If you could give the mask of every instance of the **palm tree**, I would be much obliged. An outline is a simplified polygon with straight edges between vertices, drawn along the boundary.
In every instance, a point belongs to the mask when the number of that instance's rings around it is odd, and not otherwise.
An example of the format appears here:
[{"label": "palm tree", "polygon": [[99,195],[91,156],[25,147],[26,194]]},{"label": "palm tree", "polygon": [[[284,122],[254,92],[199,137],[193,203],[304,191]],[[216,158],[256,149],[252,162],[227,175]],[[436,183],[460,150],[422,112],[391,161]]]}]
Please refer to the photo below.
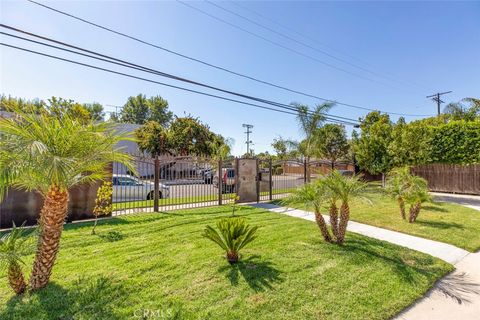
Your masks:
[{"label": "palm tree", "polygon": [[9,284],[16,294],[21,294],[25,291],[27,286],[21,266],[24,263],[22,259],[23,256],[28,253],[30,245],[29,237],[25,235],[25,229],[22,229],[23,225],[18,229],[14,224],[13,228],[10,232],[3,235],[0,239],[0,269],[7,269],[8,278]]},{"label": "palm tree", "polygon": [[334,103],[329,102],[325,103],[316,105],[315,109],[311,111],[308,106],[296,103],[291,104],[297,111],[297,121],[300,126],[300,130],[304,136],[304,139],[301,144],[302,153],[306,160],[307,164],[307,181],[310,182],[310,175],[309,171],[308,166],[310,159],[315,153],[316,146],[315,145],[316,133],[318,129],[322,126],[326,119],[326,114],[334,105]]},{"label": "palm tree", "polygon": [[131,164],[131,156],[121,152],[117,145],[119,141],[130,139],[123,133],[117,131],[111,123],[81,123],[77,120],[69,116],[58,118],[45,114],[37,115],[25,113],[18,109],[13,111],[17,114],[17,119],[0,119],[0,134],[2,138],[0,142],[0,198],[4,195],[6,190],[11,187],[31,191],[37,191],[43,196],[44,201],[38,222],[39,226],[39,236],[33,268],[29,282],[32,290],[43,288],[48,284],[59,249],[60,240],[67,211],[69,199],[68,190],[76,185],[91,183],[108,177],[108,165],[113,161],[125,164],[130,170],[135,171]]},{"label": "palm tree", "polygon": [[390,196],[396,200],[399,206],[400,210],[401,217],[406,221],[405,204],[405,198],[408,193],[413,182],[411,178],[410,169],[407,167],[394,169],[388,176],[387,181],[386,191]]},{"label": "palm tree", "polygon": [[316,222],[325,241],[329,242],[333,242],[332,236],[331,236],[326,223],[321,213],[321,208],[323,204],[325,197],[325,193],[326,191],[323,183],[320,179],[310,183],[306,184],[298,188],[287,198],[281,201],[286,204],[292,203],[297,204],[303,204],[306,210],[313,209],[315,216]]},{"label": "palm tree", "polygon": [[406,202],[410,204],[409,217],[409,222],[411,223],[415,222],[419,214],[421,209],[424,202],[431,202],[432,198],[428,192],[427,184],[426,180],[422,178],[417,176],[412,176],[412,185],[409,191],[405,197]]},{"label": "palm tree", "polygon": [[370,202],[370,201],[366,194],[368,185],[365,182],[361,181],[359,176],[348,177],[343,175],[337,171],[333,171],[324,179],[324,183],[330,194],[335,194],[341,202],[340,213],[340,218],[338,224],[338,229],[337,244],[344,244],[345,235],[350,215],[350,211],[349,202],[355,198]]}]

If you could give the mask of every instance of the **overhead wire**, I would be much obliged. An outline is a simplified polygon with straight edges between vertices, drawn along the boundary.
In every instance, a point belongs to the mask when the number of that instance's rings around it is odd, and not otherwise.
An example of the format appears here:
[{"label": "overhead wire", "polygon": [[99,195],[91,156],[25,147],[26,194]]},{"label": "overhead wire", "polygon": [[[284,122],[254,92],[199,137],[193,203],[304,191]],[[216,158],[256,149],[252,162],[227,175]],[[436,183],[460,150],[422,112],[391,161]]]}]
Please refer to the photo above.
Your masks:
[{"label": "overhead wire", "polygon": [[[297,113],[287,111],[251,103],[243,101],[220,96],[195,90],[149,79],[105,68],[92,65],[77,61],[72,60],[25,48],[1,42],[0,45],[3,46],[22,51],[50,58],[94,69],[135,79],[160,85],[184,91],[201,95],[215,98],[236,103],[255,107],[263,109],[282,113],[297,116]],[[328,119],[329,122],[332,122],[356,126],[359,124],[333,119]]]},{"label": "overhead wire", "polygon": [[362,106],[346,103],[333,99],[324,98],[317,95],[293,89],[261,79],[223,67],[193,57],[167,48],[125,33],[113,29],[99,24],[70,13],[60,10],[39,2],[32,0],[26,0],[29,2],[56,13],[63,15],[81,22],[114,34],[163,51],[200,64],[240,77],[279,89],[312,98],[327,102],[333,102],[340,106],[369,111],[381,111],[393,115],[415,117],[419,117],[432,116],[429,114],[412,114],[392,112],[381,110],[377,108],[369,108]]},{"label": "overhead wire", "polygon": [[[293,106],[265,99],[251,96],[228,90],[223,89],[174,75],[146,67],[96,52],[72,45],[33,33],[3,24],[0,24],[0,27],[6,28],[21,33],[26,34],[30,36],[35,37],[78,50],[93,54],[94,56],[63,48],[44,43],[34,40],[2,32],[0,34],[39,44],[45,46],[68,52],[111,63],[134,69],[141,71],[150,73],[195,85],[201,86],[210,89],[233,95],[247,99],[276,106],[282,108],[297,111],[297,109]],[[350,121],[355,121],[357,120],[335,115],[328,115],[329,117],[342,119]]]}]

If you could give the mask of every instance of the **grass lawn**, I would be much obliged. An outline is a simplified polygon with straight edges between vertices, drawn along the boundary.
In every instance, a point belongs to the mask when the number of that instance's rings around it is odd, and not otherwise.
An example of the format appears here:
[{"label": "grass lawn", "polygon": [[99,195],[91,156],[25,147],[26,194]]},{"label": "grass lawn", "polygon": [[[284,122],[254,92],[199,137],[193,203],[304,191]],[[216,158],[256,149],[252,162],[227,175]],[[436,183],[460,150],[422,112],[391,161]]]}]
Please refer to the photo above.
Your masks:
[{"label": "grass lawn", "polygon": [[[448,243],[472,252],[480,250],[480,212],[460,205],[440,202],[432,203],[424,205],[416,222],[411,224],[401,218],[397,202],[380,192],[374,192],[371,197],[373,204],[369,204],[358,201],[352,202],[350,210],[351,220],[413,235],[443,242]],[[294,205],[288,205],[303,209],[302,204]],[[324,214],[328,214],[327,209]]]},{"label": "grass lawn", "polygon": [[[172,212],[119,217],[99,222],[98,235],[90,235],[91,223],[67,224],[62,240],[62,246],[50,285],[42,291],[19,298],[13,296],[7,287],[5,274],[0,274],[0,319],[126,319],[145,312],[159,319],[388,319],[423,295],[437,279],[452,270],[452,266],[428,255],[354,234],[348,234],[346,243],[343,247],[322,242],[316,223],[248,207],[242,209],[238,214],[246,217],[251,224],[260,226],[257,239],[243,251],[243,263],[230,267],[217,245],[200,236],[205,224],[213,225],[218,218],[230,215],[230,206]],[[31,255],[26,263],[29,269],[32,261]]]}]

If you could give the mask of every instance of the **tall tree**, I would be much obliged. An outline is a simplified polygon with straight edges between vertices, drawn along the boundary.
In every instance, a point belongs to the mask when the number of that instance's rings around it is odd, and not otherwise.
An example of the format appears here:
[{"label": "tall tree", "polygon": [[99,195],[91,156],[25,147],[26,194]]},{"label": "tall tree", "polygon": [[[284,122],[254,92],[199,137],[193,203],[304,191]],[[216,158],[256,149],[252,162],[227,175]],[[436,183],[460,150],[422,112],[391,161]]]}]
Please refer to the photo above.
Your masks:
[{"label": "tall tree", "polygon": [[92,120],[97,121],[103,121],[105,117],[105,114],[103,106],[100,103],[96,102],[92,102],[94,103],[89,103],[83,104],[83,106],[89,113]]},{"label": "tall tree", "polygon": [[175,117],[169,128],[172,146],[177,155],[199,155],[210,156],[215,152],[211,142],[216,138],[215,134],[211,131],[208,126],[204,124],[197,118],[190,116],[184,117]]},{"label": "tall tree", "polygon": [[470,98],[465,98],[458,102],[450,103],[444,108],[444,113],[450,115],[452,120],[460,120],[473,121],[476,119],[480,118],[480,99],[476,98]]},{"label": "tall tree", "polygon": [[318,149],[319,154],[324,157],[331,161],[331,165],[332,171],[335,167],[335,162],[339,159],[347,155],[349,150],[349,143],[346,136],[346,132],[344,126],[336,124],[327,124],[317,130],[316,135],[316,145]]},{"label": "tall tree", "polygon": [[153,157],[168,154],[172,154],[173,150],[172,145],[170,134],[167,129],[162,126],[156,121],[149,121],[141,127],[136,130],[135,134],[140,151],[149,153]]},{"label": "tall tree", "polygon": [[[305,139],[299,144],[299,149],[308,163],[311,157],[315,155],[316,149],[315,142],[317,130],[323,125],[326,119],[325,114],[333,107],[334,103],[325,103],[316,105],[314,110],[310,110],[308,106],[296,103],[290,104],[297,109],[297,121],[300,127],[301,132]],[[310,181],[310,174],[307,165],[307,181]]]},{"label": "tall tree", "polygon": [[127,101],[123,107],[119,117],[122,122],[138,124],[143,124],[149,121],[155,121],[164,127],[168,126],[169,122],[172,120],[173,114],[168,108],[168,101],[158,96],[154,96],[147,99],[145,95],[140,94],[134,97],[132,96],[127,99]]},{"label": "tall tree", "polygon": [[0,134],[2,138],[0,142],[0,199],[8,188],[16,188],[39,192],[44,199],[38,222],[39,226],[39,236],[33,268],[30,278],[30,285],[33,290],[43,288],[48,284],[59,249],[60,241],[69,201],[69,190],[76,185],[87,183],[106,178],[108,174],[108,166],[113,161],[125,164],[129,169],[135,171],[130,162],[131,158],[119,150],[117,146],[120,141],[128,138],[117,133],[112,125],[104,122],[96,123],[85,123],[69,114],[64,114],[60,117],[45,113],[38,115],[30,113],[26,113],[19,109],[15,109],[16,119],[0,119]]},{"label": "tall tree", "polygon": [[360,136],[355,139],[354,144],[355,156],[358,163],[361,168],[366,170],[372,174],[382,174],[382,185],[385,186],[385,176],[392,167],[392,156],[389,154],[388,149],[392,139],[392,130],[393,126],[388,115],[389,114],[382,114],[378,111],[372,111],[362,120],[360,125],[361,131]]}]

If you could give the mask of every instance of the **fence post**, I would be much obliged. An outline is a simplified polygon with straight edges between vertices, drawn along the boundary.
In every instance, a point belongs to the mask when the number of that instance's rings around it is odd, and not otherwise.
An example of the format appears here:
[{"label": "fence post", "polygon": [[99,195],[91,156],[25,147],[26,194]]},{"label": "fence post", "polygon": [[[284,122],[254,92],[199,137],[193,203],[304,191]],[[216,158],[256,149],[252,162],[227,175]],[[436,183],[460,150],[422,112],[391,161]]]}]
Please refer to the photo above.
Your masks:
[{"label": "fence post", "polygon": [[154,162],[154,212],[158,212],[159,210],[159,188],[160,180],[159,182],[160,161],[158,155],[156,155]]},{"label": "fence post", "polygon": [[[222,205],[222,173],[223,163],[221,159],[218,162],[218,205]],[[213,177],[212,178],[213,180]]]},{"label": "fence post", "polygon": [[273,198],[272,193],[273,183],[272,164],[272,160],[270,157],[269,162],[269,200],[271,201]]},{"label": "fence post", "polygon": [[308,183],[307,182],[307,161],[308,160],[304,159],[304,184]]},{"label": "fence post", "polygon": [[257,201],[255,202],[259,203],[260,197],[260,186],[261,174],[259,166],[259,160],[257,157],[256,162],[256,172],[257,172],[256,177],[256,181],[257,197]]}]

